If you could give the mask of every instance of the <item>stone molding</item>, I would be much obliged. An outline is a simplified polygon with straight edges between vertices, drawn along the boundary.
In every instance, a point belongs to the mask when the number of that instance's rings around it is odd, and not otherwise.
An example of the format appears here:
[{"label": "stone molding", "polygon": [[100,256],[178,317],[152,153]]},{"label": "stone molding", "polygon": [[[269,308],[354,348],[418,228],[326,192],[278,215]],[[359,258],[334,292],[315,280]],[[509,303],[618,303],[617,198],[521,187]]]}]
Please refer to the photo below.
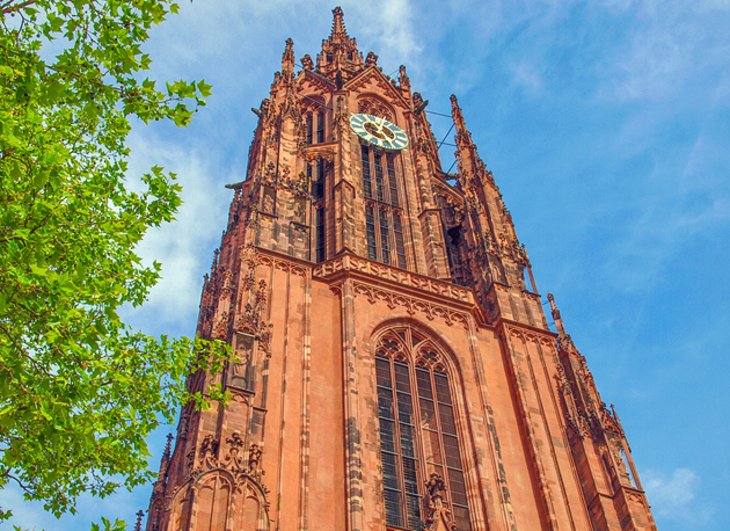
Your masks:
[{"label": "stone molding", "polygon": [[405,309],[409,315],[422,314],[429,320],[440,318],[450,327],[455,323],[460,323],[464,328],[468,328],[468,313],[464,311],[456,311],[442,305],[432,303],[412,297],[397,293],[393,291],[358,282],[353,283],[355,295],[364,295],[368,300],[372,304],[378,301],[382,301],[386,303],[391,310],[400,307]]},{"label": "stone molding", "polygon": [[407,286],[470,305],[474,304],[473,296],[470,290],[454,284],[427,277],[355,256],[346,254],[327,262],[319,264],[313,268],[313,276],[326,279],[338,273],[354,271],[374,276],[378,278],[397,283],[402,286]]}]

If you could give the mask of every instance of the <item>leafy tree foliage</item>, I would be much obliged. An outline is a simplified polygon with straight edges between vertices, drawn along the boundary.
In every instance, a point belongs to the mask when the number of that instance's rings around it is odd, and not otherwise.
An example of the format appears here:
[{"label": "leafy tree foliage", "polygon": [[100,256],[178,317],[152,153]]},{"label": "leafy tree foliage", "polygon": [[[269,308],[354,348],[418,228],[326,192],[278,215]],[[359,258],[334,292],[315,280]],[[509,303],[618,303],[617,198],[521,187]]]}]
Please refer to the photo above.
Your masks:
[{"label": "leafy tree foliage", "polygon": [[117,314],[121,305],[141,305],[158,278],[159,265],[144,267],[134,249],[148,228],[172,220],[181,199],[174,175],[154,166],[143,178],[143,191],[130,191],[124,182],[129,151],[126,145],[131,120],[168,120],[184,127],[211,89],[205,82],[177,81],[162,87],[144,75],[152,60],[141,48],[153,27],[179,8],[169,0],[0,0],[0,313],[0,489],[12,481],[21,486],[27,499],[38,499],[57,516],[73,509],[79,493],[107,496],[122,484],[129,488],[148,480],[146,437],[162,417],[172,421],[181,401],[204,398],[185,393],[186,374],[204,365],[221,362],[223,354],[209,345],[200,345],[194,357],[192,340],[149,337],[127,327]]}]

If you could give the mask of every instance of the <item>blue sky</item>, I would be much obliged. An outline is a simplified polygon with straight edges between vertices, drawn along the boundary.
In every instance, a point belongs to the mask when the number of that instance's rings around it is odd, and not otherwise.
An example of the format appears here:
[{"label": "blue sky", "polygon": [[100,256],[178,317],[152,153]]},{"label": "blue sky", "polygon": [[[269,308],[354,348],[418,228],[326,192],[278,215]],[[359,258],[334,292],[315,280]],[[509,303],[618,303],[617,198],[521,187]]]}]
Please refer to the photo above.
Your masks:
[{"label": "blue sky", "polygon": [[[347,27],[362,51],[375,50],[386,75],[405,63],[414,88],[430,101],[429,110],[449,113],[448,95],[456,92],[483,160],[493,172],[531,259],[540,293],[554,292],[569,331],[587,359],[605,401],[616,404],[660,530],[730,530],[730,460],[728,446],[730,407],[726,379],[729,371],[730,283],[726,265],[730,258],[730,1],[488,1],[374,0],[367,2],[342,2]],[[222,185],[242,179],[256,117],[248,110],[266,96],[286,38],[293,37],[296,57],[316,53],[330,29],[332,4],[319,1],[202,1],[181,4],[181,13],[156,29],[148,48],[154,60],[153,73],[161,79],[203,78],[214,86],[213,95],[188,129],[138,126],[132,134],[131,180],[155,163],[177,172],[185,189],[184,204],[176,222],[148,236],[139,251],[162,262],[164,277],[143,309],[129,313],[128,319],[151,333],[194,334],[200,285],[224,226],[230,193]],[[24,504],[15,490],[1,493],[0,505],[14,507],[15,523],[33,529],[82,529],[102,514],[133,520],[135,511],[148,505],[150,486],[102,500],[81,499],[78,516],[56,520],[34,504]],[[166,426],[151,439],[153,469],[157,467]],[[450,129],[450,119],[431,115],[435,135],[440,138]],[[445,168],[453,162],[453,147],[441,149]]]}]

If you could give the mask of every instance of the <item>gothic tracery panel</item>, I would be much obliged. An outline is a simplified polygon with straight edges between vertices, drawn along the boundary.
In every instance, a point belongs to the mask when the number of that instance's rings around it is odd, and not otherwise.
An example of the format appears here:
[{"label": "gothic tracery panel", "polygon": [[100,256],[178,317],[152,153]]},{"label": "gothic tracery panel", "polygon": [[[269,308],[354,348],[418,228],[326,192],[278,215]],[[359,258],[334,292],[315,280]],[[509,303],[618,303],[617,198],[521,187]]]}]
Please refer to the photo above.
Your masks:
[{"label": "gothic tracery panel", "polygon": [[449,375],[443,351],[424,334],[407,326],[386,330],[376,341],[375,356],[381,459],[383,474],[383,496],[387,525],[419,531],[429,517],[428,506],[424,504],[426,484],[430,478],[437,477],[446,485],[446,503],[458,530],[471,530],[468,502],[452,391],[453,379]]}]

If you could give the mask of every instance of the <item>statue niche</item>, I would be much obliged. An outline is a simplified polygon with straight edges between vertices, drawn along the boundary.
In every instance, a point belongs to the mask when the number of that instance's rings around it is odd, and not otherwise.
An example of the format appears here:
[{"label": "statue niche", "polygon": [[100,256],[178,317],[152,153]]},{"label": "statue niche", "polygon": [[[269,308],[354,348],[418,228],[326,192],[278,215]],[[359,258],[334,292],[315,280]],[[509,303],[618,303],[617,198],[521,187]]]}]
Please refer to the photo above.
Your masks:
[{"label": "statue niche", "polygon": [[255,336],[247,332],[237,332],[234,337],[233,354],[229,367],[228,386],[249,391],[253,390],[253,360]]}]

